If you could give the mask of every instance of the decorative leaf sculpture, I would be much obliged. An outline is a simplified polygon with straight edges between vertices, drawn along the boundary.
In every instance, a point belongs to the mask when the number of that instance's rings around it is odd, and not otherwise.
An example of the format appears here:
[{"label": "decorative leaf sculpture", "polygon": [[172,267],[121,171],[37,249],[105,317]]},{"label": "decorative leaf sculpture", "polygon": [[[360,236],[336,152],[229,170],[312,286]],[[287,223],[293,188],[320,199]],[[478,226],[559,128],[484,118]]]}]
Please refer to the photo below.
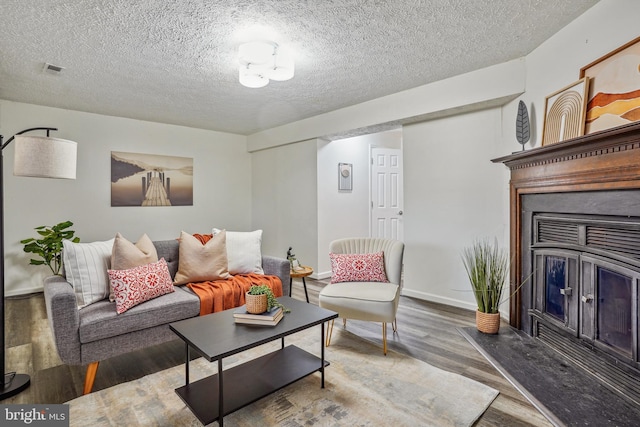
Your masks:
[{"label": "decorative leaf sculpture", "polygon": [[519,102],[517,117],[516,122],[516,138],[518,142],[522,145],[524,151],[524,145],[529,141],[530,137],[530,125],[528,112],[525,104],[521,99]]}]

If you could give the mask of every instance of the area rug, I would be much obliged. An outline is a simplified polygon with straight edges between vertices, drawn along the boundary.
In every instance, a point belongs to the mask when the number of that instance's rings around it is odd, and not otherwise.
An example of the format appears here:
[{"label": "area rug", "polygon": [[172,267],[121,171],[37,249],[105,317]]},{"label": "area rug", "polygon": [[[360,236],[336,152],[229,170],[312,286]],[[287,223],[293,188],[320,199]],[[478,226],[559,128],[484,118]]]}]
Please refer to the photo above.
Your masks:
[{"label": "area rug", "polygon": [[[481,416],[498,394],[497,390],[462,376],[441,370],[419,360],[391,351],[383,355],[382,348],[337,327],[333,332],[331,345],[324,353],[331,365],[325,369],[325,389],[320,388],[320,373],[315,373],[224,418],[225,426],[376,426],[383,425],[406,426],[470,426]],[[184,366],[181,365],[69,401],[71,426],[201,426],[173,389],[184,385]],[[314,328],[286,337],[286,345],[293,344],[316,355],[320,355],[320,328]],[[279,342],[267,344],[224,360],[224,369],[278,348]],[[192,382],[216,372],[217,365],[200,358],[190,363]]]}]

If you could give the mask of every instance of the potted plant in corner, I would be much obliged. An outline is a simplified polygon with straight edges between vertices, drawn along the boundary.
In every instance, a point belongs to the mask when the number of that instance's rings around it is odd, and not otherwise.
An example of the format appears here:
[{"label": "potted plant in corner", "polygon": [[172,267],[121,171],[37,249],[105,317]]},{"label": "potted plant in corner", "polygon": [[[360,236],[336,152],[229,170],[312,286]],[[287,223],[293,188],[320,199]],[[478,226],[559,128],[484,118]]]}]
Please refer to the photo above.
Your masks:
[{"label": "potted plant in corner", "polygon": [[74,237],[74,231],[69,229],[73,224],[71,221],[65,221],[53,226],[41,226],[34,228],[41,237],[40,239],[30,238],[19,241],[24,245],[24,252],[31,253],[38,255],[41,259],[30,259],[30,265],[42,265],[46,264],[51,270],[54,275],[60,275],[60,271],[62,266],[62,256],[63,240],[69,240],[75,243],[80,241],[79,237]]},{"label": "potted plant in corner", "polygon": [[478,330],[483,333],[494,334],[498,333],[500,322],[499,308],[504,288],[507,283],[507,277],[509,270],[509,258],[507,252],[499,247],[496,238],[492,244],[487,239],[474,242],[473,246],[464,248],[462,258],[477,304],[476,317],[476,325]]}]

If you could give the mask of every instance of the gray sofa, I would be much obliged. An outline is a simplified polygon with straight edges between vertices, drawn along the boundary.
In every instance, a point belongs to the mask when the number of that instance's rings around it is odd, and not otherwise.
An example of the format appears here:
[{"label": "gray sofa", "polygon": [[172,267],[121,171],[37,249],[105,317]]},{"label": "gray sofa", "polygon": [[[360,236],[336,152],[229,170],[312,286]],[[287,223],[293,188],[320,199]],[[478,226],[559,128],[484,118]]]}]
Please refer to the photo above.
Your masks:
[{"label": "gray sofa", "polygon": [[[44,281],[44,294],[49,322],[59,356],[64,363],[71,365],[88,365],[84,388],[84,394],[91,392],[99,362],[108,358],[175,339],[178,337],[169,329],[169,323],[200,315],[200,300],[191,290],[184,286],[176,286],[176,291],[140,304],[121,314],[116,314],[115,303],[106,299],[79,310],[71,284],[62,276],[51,276]],[[164,258],[167,262],[171,276],[174,277],[178,268],[179,244],[177,240],[154,241],[159,258]],[[283,285],[283,292],[289,280],[290,269],[288,260],[263,255],[262,264],[265,274],[279,276]]]}]

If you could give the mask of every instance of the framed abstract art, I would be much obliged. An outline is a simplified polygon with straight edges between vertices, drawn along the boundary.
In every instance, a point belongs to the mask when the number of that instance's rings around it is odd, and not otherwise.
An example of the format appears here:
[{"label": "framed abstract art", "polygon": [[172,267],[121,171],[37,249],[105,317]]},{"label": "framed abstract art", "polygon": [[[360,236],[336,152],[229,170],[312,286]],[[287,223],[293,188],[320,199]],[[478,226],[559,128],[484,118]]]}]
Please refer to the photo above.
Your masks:
[{"label": "framed abstract art", "polygon": [[590,78],[588,100],[586,111],[586,122],[585,135],[598,131],[622,125],[640,120],[640,36],[586,66],[580,70],[580,78]]},{"label": "framed abstract art", "polygon": [[547,97],[545,103],[542,146],[552,144],[583,135],[584,131],[586,106],[586,99],[588,91],[589,79],[585,77],[555,92]]}]

